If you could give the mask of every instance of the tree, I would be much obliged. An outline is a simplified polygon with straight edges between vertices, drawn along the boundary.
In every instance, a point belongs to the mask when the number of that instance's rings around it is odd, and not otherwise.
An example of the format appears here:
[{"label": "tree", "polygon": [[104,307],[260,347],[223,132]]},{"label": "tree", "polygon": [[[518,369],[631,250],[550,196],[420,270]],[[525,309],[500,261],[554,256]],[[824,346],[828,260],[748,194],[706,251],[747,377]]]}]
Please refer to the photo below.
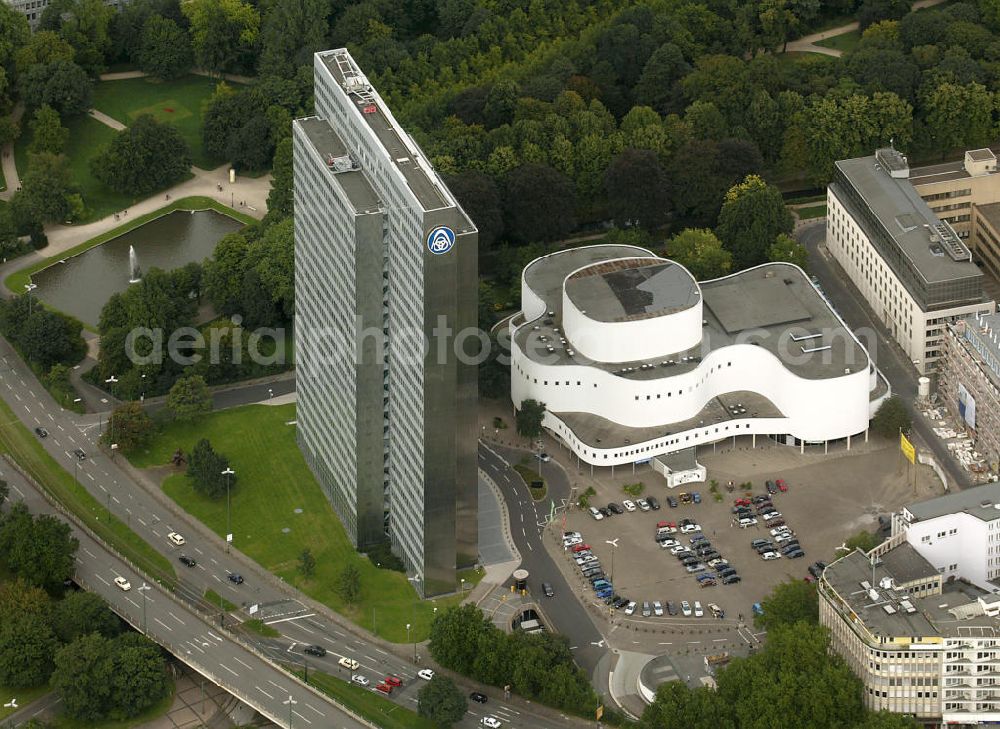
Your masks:
[{"label": "tree", "polygon": [[117,720],[123,720],[139,715],[169,693],[171,683],[163,653],[159,646],[144,636],[130,632],[121,635],[109,642],[109,662],[113,678],[111,689],[112,703],[109,713],[110,717]]},{"label": "tree", "polygon": [[59,588],[65,579],[73,573],[74,558],[79,544],[66,523],[51,515],[32,516],[22,501],[12,506],[0,525],[0,557],[9,571],[20,576],[28,583],[51,591]]},{"label": "tree", "polygon": [[720,277],[732,272],[732,254],[723,248],[721,242],[710,229],[689,229],[684,230],[669,240],[666,245],[666,256],[686,267],[697,280],[701,281]]},{"label": "tree", "polygon": [[685,59],[682,51],[676,44],[669,42],[663,44],[651,54],[634,89],[636,101],[651,107],[661,114],[665,114],[678,111],[678,100],[682,97],[678,83],[690,71],[690,67]]},{"label": "tree", "polygon": [[72,591],[53,605],[51,624],[56,637],[63,643],[69,643],[85,634],[96,633],[109,638],[118,635],[121,631],[121,621],[109,608],[106,602],[94,592]]},{"label": "tree", "polygon": [[312,554],[310,549],[306,548],[300,555],[299,560],[299,571],[306,579],[310,578],[314,574],[316,565],[316,559]]},{"label": "tree", "polygon": [[115,680],[109,654],[109,640],[100,634],[92,633],[78,638],[55,653],[55,667],[51,677],[51,686],[60,693],[64,711],[69,716],[79,720],[95,722],[108,716],[115,701],[112,693]]},{"label": "tree", "polygon": [[280,141],[276,146],[272,163],[271,187],[267,201],[267,221],[279,220],[291,216],[293,212],[293,195],[292,138],[288,137]]},{"label": "tree", "polygon": [[813,625],[818,624],[818,597],[815,585],[798,579],[790,579],[775,586],[769,595],[762,602],[763,614],[756,617],[756,623],[764,629],[770,631],[780,626],[790,625],[800,621]]},{"label": "tree", "polygon": [[0,5],[0,67],[8,68],[12,66],[15,55],[20,48],[27,44],[31,35],[30,27],[26,16],[22,10],[17,10],[5,3]]},{"label": "tree", "polygon": [[743,182],[733,187],[727,192],[719,217],[719,224],[716,231],[724,246],[733,254],[734,264],[738,270],[757,265],[766,261],[769,248],[780,233],[789,234],[793,227],[793,219],[786,207],[778,189],[765,183],[763,179],[755,175],[748,175]]},{"label": "tree", "polygon": [[994,103],[993,96],[983,85],[976,83],[961,85],[943,82],[927,94],[923,101],[926,112],[926,127],[934,147],[942,152],[961,148],[970,149],[988,145],[993,135],[993,115]]},{"label": "tree", "polygon": [[35,110],[30,126],[32,136],[32,140],[28,148],[30,153],[46,152],[55,155],[61,154],[64,150],[69,134],[69,130],[62,126],[58,113],[50,106],[44,104]]},{"label": "tree", "polygon": [[189,421],[212,412],[213,406],[212,397],[203,377],[196,375],[179,378],[171,388],[167,397],[166,406],[172,413],[175,418],[182,421]]},{"label": "tree", "polygon": [[50,222],[64,222],[69,218],[71,211],[70,197],[75,191],[72,185],[67,157],[43,152],[38,154],[29,154],[28,168],[22,178],[22,190],[16,194],[11,204],[16,214],[21,214],[32,220]]},{"label": "tree", "polygon": [[91,96],[92,82],[82,67],[70,60],[59,59],[48,63],[33,65],[18,77],[18,85],[21,97],[30,111],[44,103],[52,107],[64,118],[85,112],[91,107]]},{"label": "tree", "polygon": [[158,122],[152,115],[142,114],[134,120],[131,126],[118,132],[110,143],[102,147],[90,164],[91,170],[95,177],[110,188],[120,193],[143,194],[167,187],[180,179],[190,171],[191,157],[187,143],[176,127],[170,124]]},{"label": "tree", "polygon": [[503,218],[500,194],[494,180],[487,174],[474,170],[467,170],[448,177],[448,187],[478,229],[478,239],[480,255],[490,250],[503,233]]},{"label": "tree", "polygon": [[660,227],[666,220],[670,198],[667,177],[658,160],[656,153],[650,150],[626,149],[613,158],[604,175],[604,183],[610,211],[617,224],[637,223],[648,230]]},{"label": "tree", "polygon": [[264,116],[254,116],[243,123],[233,134],[228,141],[226,148],[226,156],[237,170],[244,171],[265,171],[272,161],[275,148],[275,143],[272,125]]},{"label": "tree", "polygon": [[418,715],[432,721],[435,725],[447,728],[460,721],[467,711],[467,700],[465,695],[449,677],[435,675],[428,683],[421,688],[418,694]]},{"label": "tree", "polygon": [[58,646],[56,638],[48,624],[47,617],[37,613],[22,613],[7,616],[0,623],[0,682],[3,686],[11,688],[29,688],[42,685],[49,680],[53,667],[53,657]]},{"label": "tree", "polygon": [[[202,139],[206,153],[218,159],[230,159],[234,164],[251,169],[266,167],[273,157],[275,146],[272,126],[266,118],[267,103],[259,89],[251,89],[235,92],[227,84],[219,84],[204,112],[202,127]],[[250,145],[255,149],[245,149]]]},{"label": "tree", "polygon": [[883,710],[878,712],[869,712],[861,723],[855,725],[854,729],[919,729],[922,725],[910,716]]},{"label": "tree", "polygon": [[774,262],[785,262],[793,264],[805,270],[808,268],[808,252],[805,246],[789,235],[783,233],[778,235],[774,242],[768,250],[767,256],[769,261]]},{"label": "tree", "polygon": [[248,56],[254,47],[259,33],[260,17],[258,10],[253,5],[236,0],[189,0],[180,6],[191,27],[192,45],[196,62],[199,67],[216,72],[237,71],[249,64]]},{"label": "tree", "polygon": [[28,42],[17,50],[14,56],[14,63],[17,75],[21,75],[34,65],[50,63],[57,60],[74,61],[75,51],[72,46],[55,32],[50,30],[40,30],[32,34]]},{"label": "tree", "polygon": [[518,434],[526,438],[532,439],[539,437],[542,433],[542,424],[546,409],[545,404],[532,399],[527,399],[522,402],[516,416],[516,427]]},{"label": "tree", "polygon": [[81,335],[83,325],[78,321],[58,312],[48,310],[39,305],[35,307],[20,328],[15,339],[23,354],[30,362],[47,371],[57,364],[73,365],[80,361],[86,353],[86,345]]},{"label": "tree", "polygon": [[335,589],[339,596],[347,603],[352,605],[356,603],[360,597],[361,587],[361,576],[359,568],[352,561],[345,564],[336,578]]},{"label": "tree", "polygon": [[909,433],[911,426],[911,417],[909,411],[904,402],[898,395],[892,395],[882,403],[871,422],[871,428],[873,432],[886,438],[898,438],[900,433]]},{"label": "tree", "polygon": [[330,9],[326,0],[270,0],[260,4],[262,14],[260,37],[261,52],[258,69],[261,76],[279,76],[285,78],[291,78],[298,67],[310,65],[313,52],[326,49],[327,22],[316,22],[319,18],[325,19]]},{"label": "tree", "polygon": [[111,45],[109,29],[114,10],[101,0],[54,0],[45,7],[40,20],[40,28],[47,30],[54,30],[74,48],[76,62],[82,66],[90,76],[95,77],[104,71],[106,63],[106,54],[110,51]]},{"label": "tree", "polygon": [[140,47],[138,53],[138,65],[141,70],[155,77],[165,80],[177,78],[189,70],[193,61],[190,38],[173,20],[157,15],[151,15],[143,26]]},{"label": "tree", "polygon": [[859,549],[865,552],[869,552],[881,543],[876,534],[868,531],[862,530],[849,538],[845,541],[844,546],[848,552],[854,551]]},{"label": "tree", "polygon": [[107,445],[116,444],[119,449],[126,453],[130,453],[146,445],[154,433],[156,428],[152,420],[138,402],[132,401],[123,404],[114,409],[108,420],[107,428],[101,436],[101,441]]},{"label": "tree", "polygon": [[202,439],[197,442],[189,455],[188,463],[187,476],[194,480],[194,490],[210,499],[216,499],[227,493],[235,483],[235,474],[222,475],[229,467],[228,459],[215,451],[207,439]]},{"label": "tree", "polygon": [[553,240],[567,235],[576,225],[576,198],[572,184],[565,176],[548,166],[536,164],[525,164],[511,170],[506,176],[504,198],[505,228],[513,239],[523,242]]}]

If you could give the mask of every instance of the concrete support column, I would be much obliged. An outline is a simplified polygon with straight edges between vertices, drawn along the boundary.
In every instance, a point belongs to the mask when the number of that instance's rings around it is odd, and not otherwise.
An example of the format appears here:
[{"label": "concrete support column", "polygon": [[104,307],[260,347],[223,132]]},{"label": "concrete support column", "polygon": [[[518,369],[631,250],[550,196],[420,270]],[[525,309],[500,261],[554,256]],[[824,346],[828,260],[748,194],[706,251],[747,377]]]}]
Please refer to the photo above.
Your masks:
[{"label": "concrete support column", "polygon": [[800,440],[800,455],[803,454],[804,454],[804,440]]},{"label": "concrete support column", "polygon": [[851,437],[852,436],[848,435],[846,440],[847,446],[847,450],[850,451],[851,447]]},{"label": "concrete support column", "polygon": [[869,442],[868,441],[869,433],[869,429],[866,428],[865,433],[865,443]]},{"label": "concrete support column", "polygon": [[752,448],[755,449],[756,439],[756,434],[752,434]]},{"label": "concrete support column", "polygon": [[824,443],[824,455],[827,455],[828,453],[828,441],[825,440]]}]

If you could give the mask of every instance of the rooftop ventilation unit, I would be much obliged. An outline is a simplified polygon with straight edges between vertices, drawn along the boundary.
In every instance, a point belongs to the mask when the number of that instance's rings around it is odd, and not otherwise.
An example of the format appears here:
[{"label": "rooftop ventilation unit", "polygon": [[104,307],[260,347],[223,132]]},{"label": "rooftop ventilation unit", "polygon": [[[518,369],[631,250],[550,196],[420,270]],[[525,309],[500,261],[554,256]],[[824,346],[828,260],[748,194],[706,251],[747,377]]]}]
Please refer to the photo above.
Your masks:
[{"label": "rooftop ventilation unit", "polygon": [[893,589],[893,581],[891,577],[887,576],[880,579],[879,584],[880,588],[889,590]]},{"label": "rooftop ventilation unit", "polygon": [[873,601],[877,602],[880,598],[879,593],[873,588],[868,590],[868,597]]},{"label": "rooftop ventilation unit", "polygon": [[891,604],[886,604],[881,607],[887,614],[891,615],[896,613],[897,611]]},{"label": "rooftop ventilation unit", "polygon": [[909,171],[907,158],[898,151],[890,147],[876,150],[875,157],[878,164],[889,173],[891,177],[896,178],[905,179],[909,177]]},{"label": "rooftop ventilation unit", "polygon": [[952,227],[946,221],[938,221],[931,227],[931,242],[939,244],[944,251],[956,262],[971,261],[972,259],[971,253],[967,246],[963,243]]},{"label": "rooftop ventilation unit", "polygon": [[913,604],[907,599],[905,599],[900,602],[900,607],[908,614],[912,614],[917,611]]},{"label": "rooftop ventilation unit", "polygon": [[326,157],[326,163],[329,169],[335,173],[348,172],[358,168],[356,162],[348,155],[341,155],[337,156],[329,153]]}]

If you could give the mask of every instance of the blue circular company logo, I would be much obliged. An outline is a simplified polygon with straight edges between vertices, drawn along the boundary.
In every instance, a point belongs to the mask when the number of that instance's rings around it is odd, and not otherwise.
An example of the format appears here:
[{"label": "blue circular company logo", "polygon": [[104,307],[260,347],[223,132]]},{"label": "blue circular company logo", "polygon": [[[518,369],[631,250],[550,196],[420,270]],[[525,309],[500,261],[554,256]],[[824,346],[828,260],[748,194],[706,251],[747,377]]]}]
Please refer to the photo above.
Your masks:
[{"label": "blue circular company logo", "polygon": [[450,251],[455,244],[456,238],[454,231],[446,226],[439,226],[430,231],[427,237],[427,246],[430,252],[436,255],[444,254]]}]

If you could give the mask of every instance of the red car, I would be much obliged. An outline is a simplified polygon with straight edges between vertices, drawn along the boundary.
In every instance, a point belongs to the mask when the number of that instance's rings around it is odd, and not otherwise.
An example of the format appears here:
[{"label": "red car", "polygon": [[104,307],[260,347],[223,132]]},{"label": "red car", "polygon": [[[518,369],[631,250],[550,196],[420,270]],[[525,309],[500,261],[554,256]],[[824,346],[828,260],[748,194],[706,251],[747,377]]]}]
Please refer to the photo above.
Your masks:
[{"label": "red car", "polygon": [[395,676],[386,676],[383,682],[393,687],[400,687],[404,684],[401,679]]},{"label": "red car", "polygon": [[668,527],[672,528],[676,528],[676,523],[671,521],[659,521],[656,525],[658,529],[660,528],[664,528]]},{"label": "red car", "polygon": [[576,545],[572,548],[572,552],[577,553],[592,549],[588,544],[583,543]]},{"label": "red car", "polygon": [[392,686],[387,683],[383,682],[376,685],[376,690],[377,690],[386,694],[390,694],[392,691]]},{"label": "red car", "polygon": [[787,483],[782,479],[777,479],[775,483],[781,492],[787,492],[788,488]]},{"label": "red car", "polygon": [[740,498],[735,500],[735,506],[750,506],[752,502],[749,498]]}]

